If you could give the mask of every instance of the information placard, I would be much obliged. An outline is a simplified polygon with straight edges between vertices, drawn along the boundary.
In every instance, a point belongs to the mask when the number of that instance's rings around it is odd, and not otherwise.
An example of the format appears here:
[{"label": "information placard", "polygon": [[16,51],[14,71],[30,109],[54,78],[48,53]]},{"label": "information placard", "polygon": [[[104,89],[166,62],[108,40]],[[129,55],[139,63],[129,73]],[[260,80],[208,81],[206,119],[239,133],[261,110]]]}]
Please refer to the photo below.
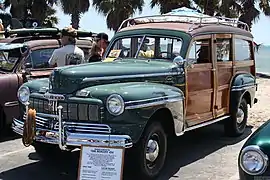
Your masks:
[{"label": "information placard", "polygon": [[124,153],[124,148],[106,147],[81,146],[81,150],[80,159],[78,171],[78,180],[122,180],[123,171]]}]

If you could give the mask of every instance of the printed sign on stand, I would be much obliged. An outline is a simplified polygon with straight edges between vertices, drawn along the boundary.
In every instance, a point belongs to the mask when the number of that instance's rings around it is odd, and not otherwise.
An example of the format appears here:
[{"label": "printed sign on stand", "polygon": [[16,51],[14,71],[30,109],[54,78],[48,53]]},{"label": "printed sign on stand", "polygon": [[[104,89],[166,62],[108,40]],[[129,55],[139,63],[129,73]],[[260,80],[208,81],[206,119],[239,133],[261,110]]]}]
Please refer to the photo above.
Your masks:
[{"label": "printed sign on stand", "polygon": [[86,146],[82,146],[78,171],[78,180],[122,180],[123,171],[124,153],[124,148],[116,147],[102,147]]}]

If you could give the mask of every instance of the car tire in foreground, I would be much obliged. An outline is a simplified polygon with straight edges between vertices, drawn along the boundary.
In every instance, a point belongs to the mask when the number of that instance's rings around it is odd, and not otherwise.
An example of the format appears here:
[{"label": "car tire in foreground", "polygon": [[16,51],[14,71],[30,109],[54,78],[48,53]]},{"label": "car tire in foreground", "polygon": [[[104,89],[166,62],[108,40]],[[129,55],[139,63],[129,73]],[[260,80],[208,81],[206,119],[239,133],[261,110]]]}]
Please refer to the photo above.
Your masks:
[{"label": "car tire in foreground", "polygon": [[155,179],[159,174],[164,165],[166,157],[167,149],[167,137],[161,124],[162,123],[156,122],[152,122],[151,124],[147,125],[141,138],[140,141],[134,149],[136,154],[134,161],[136,165],[136,166],[140,172],[139,177],[140,175],[140,179]]},{"label": "car tire in foreground", "polygon": [[225,126],[224,124],[225,133],[230,136],[239,136],[243,134],[245,130],[247,124],[248,114],[248,106],[247,102],[243,97],[238,107],[232,110],[231,115],[231,116],[229,119],[225,120]]}]

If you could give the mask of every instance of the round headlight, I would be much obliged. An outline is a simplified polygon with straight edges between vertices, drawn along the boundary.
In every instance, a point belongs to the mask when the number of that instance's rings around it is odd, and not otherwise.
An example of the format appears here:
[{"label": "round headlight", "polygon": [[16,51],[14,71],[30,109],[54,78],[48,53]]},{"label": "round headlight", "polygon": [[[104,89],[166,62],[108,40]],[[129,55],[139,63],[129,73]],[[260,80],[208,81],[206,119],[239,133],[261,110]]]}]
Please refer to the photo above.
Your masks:
[{"label": "round headlight", "polygon": [[108,111],[113,115],[119,115],[123,113],[124,111],[124,101],[120,95],[114,94],[112,95],[110,95],[107,99],[107,101],[106,106]]},{"label": "round headlight", "polygon": [[258,146],[252,145],[253,146],[248,146],[243,149],[240,155],[240,167],[247,173],[251,175],[259,175],[263,173],[266,169],[268,165],[268,156],[263,153]]},{"label": "round headlight", "polygon": [[24,86],[21,86],[18,91],[17,95],[20,102],[24,104],[28,102],[29,100],[30,95],[30,91],[28,87]]}]

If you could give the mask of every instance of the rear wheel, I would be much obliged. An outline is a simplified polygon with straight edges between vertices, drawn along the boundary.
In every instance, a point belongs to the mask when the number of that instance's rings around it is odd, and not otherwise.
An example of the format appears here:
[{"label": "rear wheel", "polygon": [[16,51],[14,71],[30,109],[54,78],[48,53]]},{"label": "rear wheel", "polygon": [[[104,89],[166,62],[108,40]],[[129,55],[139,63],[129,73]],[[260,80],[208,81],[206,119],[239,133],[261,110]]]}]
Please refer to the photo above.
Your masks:
[{"label": "rear wheel", "polygon": [[243,98],[240,103],[238,107],[236,109],[232,110],[231,117],[226,121],[224,126],[225,132],[227,135],[232,136],[239,136],[243,134],[245,130],[247,124],[248,112],[248,108],[247,101]]},{"label": "rear wheel", "polygon": [[162,125],[158,122],[154,122],[147,126],[139,143],[137,147],[135,147],[136,157],[134,161],[139,169],[140,171],[140,178],[143,179],[153,179],[157,177],[162,169],[164,165],[166,157],[167,149],[167,137],[163,129]]}]

